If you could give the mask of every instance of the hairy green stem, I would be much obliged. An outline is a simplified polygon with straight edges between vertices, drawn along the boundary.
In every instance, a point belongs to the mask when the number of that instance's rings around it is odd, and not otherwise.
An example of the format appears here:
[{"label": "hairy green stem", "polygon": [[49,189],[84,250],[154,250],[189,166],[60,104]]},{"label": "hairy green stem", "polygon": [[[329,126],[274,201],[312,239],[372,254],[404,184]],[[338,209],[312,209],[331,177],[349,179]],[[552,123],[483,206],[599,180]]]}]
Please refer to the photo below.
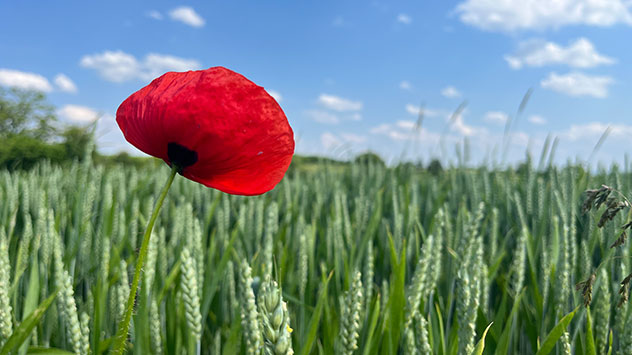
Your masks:
[{"label": "hairy green stem", "polygon": [[143,266],[147,255],[150,238],[153,227],[166,196],[178,171],[178,168],[172,164],[170,175],[157,201],[145,232],[138,257],[137,262],[128,300],[127,299],[126,311],[124,316],[119,323],[112,350],[112,354],[120,355],[124,354],[126,349],[125,345],[135,301],[136,294]]}]

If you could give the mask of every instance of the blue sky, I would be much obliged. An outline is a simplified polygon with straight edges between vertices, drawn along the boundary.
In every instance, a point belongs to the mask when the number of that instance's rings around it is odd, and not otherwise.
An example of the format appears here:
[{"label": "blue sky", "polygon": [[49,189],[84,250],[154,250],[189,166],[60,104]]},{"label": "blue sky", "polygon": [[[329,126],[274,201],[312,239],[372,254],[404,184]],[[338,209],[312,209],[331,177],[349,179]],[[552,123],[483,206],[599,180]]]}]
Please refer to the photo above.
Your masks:
[{"label": "blue sky", "polygon": [[[298,153],[347,158],[370,148],[391,161],[403,158],[428,161],[432,156],[455,162],[455,146],[468,142],[473,162],[501,160],[506,119],[514,119],[508,142],[508,161],[522,160],[529,149],[537,159],[548,135],[558,139],[557,161],[587,159],[600,136],[610,127],[609,136],[593,162],[623,161],[624,154],[631,151],[632,123],[632,2],[625,0],[522,0],[490,1],[486,0],[381,2],[327,1],[312,2],[270,1],[111,2],[82,2],[0,1],[0,85],[36,89],[46,92],[63,122],[85,124],[97,118],[99,150],[110,153],[122,150],[139,153],[125,142],[114,121],[115,110],[125,98],[164,72],[223,66],[241,73],[277,97],[295,132]],[[519,104],[528,89],[534,90],[523,114],[516,118]],[[414,126],[420,109],[425,113],[421,128]],[[458,115],[452,115],[463,102],[465,109]]]}]

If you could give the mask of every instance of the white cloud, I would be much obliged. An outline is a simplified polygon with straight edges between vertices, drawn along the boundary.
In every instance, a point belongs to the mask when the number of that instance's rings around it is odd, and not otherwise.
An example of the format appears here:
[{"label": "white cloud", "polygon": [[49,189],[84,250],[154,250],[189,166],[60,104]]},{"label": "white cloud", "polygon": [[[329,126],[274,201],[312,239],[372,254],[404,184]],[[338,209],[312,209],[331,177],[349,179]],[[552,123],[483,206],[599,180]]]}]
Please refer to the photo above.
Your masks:
[{"label": "white cloud", "polygon": [[473,126],[467,125],[464,121],[462,114],[458,114],[453,120],[451,124],[451,129],[461,135],[466,136],[473,136],[482,132],[483,130],[479,128]]},{"label": "white cloud", "polygon": [[75,84],[70,78],[65,75],[60,73],[55,77],[54,81],[58,88],[62,91],[71,93],[75,93],[77,92],[77,88]]},{"label": "white cloud", "polygon": [[572,125],[566,130],[561,133],[561,137],[574,141],[590,138],[597,139],[610,127],[609,137],[615,138],[624,138],[627,140],[632,134],[632,126],[624,124],[609,124],[601,122],[590,122],[590,123],[578,125]]},{"label": "white cloud", "polygon": [[25,72],[9,69],[4,69],[0,68],[0,86],[4,86],[28,90],[33,90],[45,92],[51,92],[53,89],[47,78],[35,73]]},{"label": "white cloud", "polygon": [[169,15],[172,20],[181,22],[193,27],[203,27],[205,24],[205,20],[198,14],[195,11],[192,7],[185,6],[181,6],[174,9],[169,12]]},{"label": "white cloud", "polygon": [[327,124],[337,124],[341,121],[340,120],[337,116],[328,112],[319,110],[309,110],[304,113],[311,119],[317,122]]},{"label": "white cloud", "polygon": [[58,110],[58,114],[63,117],[73,122],[82,123],[87,123],[92,122],[99,118],[99,113],[93,109],[88,107],[75,105],[66,105]]},{"label": "white cloud", "polygon": [[405,81],[400,82],[399,87],[404,90],[410,90],[412,89],[412,85],[407,81],[403,80]]},{"label": "white cloud", "polygon": [[342,145],[347,145],[351,146],[356,145],[361,145],[367,141],[367,137],[351,133],[341,133],[337,135],[330,132],[325,132],[320,136],[322,146],[326,150],[332,150],[341,146]]},{"label": "white cloud", "polygon": [[199,69],[201,65],[197,60],[191,59],[186,59],[173,56],[152,53],[147,55],[142,61],[137,60],[133,55],[120,51],[106,51],[102,53],[83,56],[79,64],[84,67],[96,70],[104,79],[114,82],[121,82],[138,79],[148,81],[168,71],[182,71]]},{"label": "white cloud", "polygon": [[163,15],[158,11],[154,10],[150,10],[152,11],[147,12],[147,16],[153,19],[157,20],[161,20],[163,19]]},{"label": "white cloud", "polygon": [[414,129],[416,125],[417,124],[413,121],[407,120],[400,120],[396,122],[396,126],[403,129],[410,130]]},{"label": "white cloud", "polygon": [[333,134],[329,132],[324,132],[326,133],[321,134],[321,143],[324,149],[327,150],[331,150],[337,147],[342,144],[342,141],[337,137]]},{"label": "white cloud", "polygon": [[345,114],[332,113],[325,110],[312,109],[304,111],[305,115],[312,120],[320,123],[333,125],[338,124],[343,121],[362,121],[362,115],[356,112]]},{"label": "white cloud", "polygon": [[424,108],[419,107],[408,103],[405,107],[407,112],[412,115],[418,116],[422,109],[424,117],[442,117],[447,122],[451,122],[450,127],[452,131],[464,136],[471,136],[486,133],[485,128],[471,126],[466,124],[463,119],[463,112],[459,113],[456,117],[453,117],[454,113],[446,110],[438,109],[437,110]]},{"label": "white cloud", "polygon": [[120,51],[106,51],[101,54],[87,55],[83,57],[80,62],[81,66],[97,70],[102,77],[109,81],[117,82],[121,82],[137,78],[141,71],[141,66],[134,56]]},{"label": "white cloud", "polygon": [[509,117],[505,112],[497,111],[490,111],[485,113],[483,120],[486,122],[495,124],[502,125],[506,123]]},{"label": "white cloud", "polygon": [[591,96],[597,98],[605,98],[608,94],[608,86],[612,84],[614,80],[610,77],[606,76],[593,76],[587,75],[577,72],[572,72],[568,74],[562,75],[552,72],[549,76],[541,81],[541,86],[544,88],[559,92],[571,96]]},{"label": "white cloud", "polygon": [[331,95],[325,94],[321,94],[318,99],[318,102],[323,106],[327,108],[332,110],[341,112],[348,111],[360,111],[363,107],[363,103],[359,101],[354,101],[339,97]]},{"label": "white cloud", "polygon": [[114,115],[109,113],[99,113],[100,116],[96,123],[95,139],[96,139],[99,151],[105,154],[115,154],[121,152],[126,152],[135,156],[143,156],[147,157],[148,155],[142,152],[126,141],[116,122]]},{"label": "white cloud", "polygon": [[415,122],[406,120],[400,120],[395,123],[395,125],[389,124],[381,124],[370,129],[369,133],[376,135],[382,135],[387,137],[394,141],[403,141],[415,139],[428,144],[435,144],[439,142],[440,138],[439,134],[431,132],[424,128],[415,129]]},{"label": "white cloud", "polygon": [[399,127],[388,124],[381,124],[377,126],[370,129],[370,133],[376,135],[382,135],[386,136],[391,139],[397,141],[401,141],[410,139],[414,139],[415,134],[409,130],[403,130]]},{"label": "white cloud", "polygon": [[421,107],[410,104],[407,104],[405,107],[406,111],[410,114],[415,115],[419,115],[421,110]]},{"label": "white cloud", "polygon": [[520,147],[528,148],[530,141],[534,141],[533,140],[528,134],[524,132],[519,131],[517,132],[513,132],[509,134],[509,138],[513,146]]},{"label": "white cloud", "polygon": [[144,75],[148,79],[152,79],[168,71],[175,71],[180,72],[194,69],[198,69],[202,66],[197,60],[180,58],[174,56],[151,53],[147,55],[142,63],[141,63],[145,71]]},{"label": "white cloud", "polygon": [[436,109],[423,108],[410,104],[405,105],[405,109],[409,114],[417,116],[419,115],[421,110],[423,110],[423,115],[426,117],[436,117],[444,115],[448,114],[447,113],[447,111]]},{"label": "white cloud", "polygon": [[283,97],[282,96],[280,93],[274,90],[267,90],[268,94],[271,96],[279,103],[281,102]]},{"label": "white cloud", "polygon": [[443,89],[442,89],[441,93],[444,97],[451,98],[457,98],[461,96],[461,94],[455,87],[451,86],[448,86]]},{"label": "white cloud", "polygon": [[370,133],[373,134],[385,134],[391,130],[391,125],[389,124],[381,124],[379,125],[374,127],[370,129]]},{"label": "white cloud", "polygon": [[524,66],[537,67],[558,64],[579,68],[588,68],[603,65],[613,64],[615,60],[609,57],[599,54],[592,43],[587,38],[579,38],[565,47],[552,42],[546,42],[538,40],[532,40],[521,43],[517,54],[505,56],[505,59],[512,69],[519,69]]},{"label": "white cloud", "polygon": [[397,16],[397,22],[408,25],[412,23],[412,19],[409,15],[402,13]]},{"label": "white cloud", "polygon": [[506,0],[501,1],[485,0],[465,0],[456,7],[455,12],[459,15],[462,22],[485,30],[510,32],[518,30],[540,30],[552,28],[554,29],[569,25],[610,26],[617,24],[623,24],[632,25],[632,2],[625,0]]},{"label": "white cloud", "polygon": [[346,142],[355,144],[359,144],[364,143],[367,141],[367,137],[365,136],[355,134],[351,133],[341,133],[340,135],[342,139]]},{"label": "white cloud", "polygon": [[543,125],[547,123],[547,120],[543,117],[539,115],[533,115],[528,118],[528,121],[532,123],[533,124],[539,125]]}]

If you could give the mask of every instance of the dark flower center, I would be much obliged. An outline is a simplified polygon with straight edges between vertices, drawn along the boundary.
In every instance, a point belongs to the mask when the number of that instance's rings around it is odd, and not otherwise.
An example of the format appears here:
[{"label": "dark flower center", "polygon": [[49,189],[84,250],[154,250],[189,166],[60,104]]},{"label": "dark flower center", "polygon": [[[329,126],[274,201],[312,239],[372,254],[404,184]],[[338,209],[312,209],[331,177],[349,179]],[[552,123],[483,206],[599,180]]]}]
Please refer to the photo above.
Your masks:
[{"label": "dark flower center", "polygon": [[171,141],[168,145],[168,157],[171,164],[176,166],[181,174],[183,169],[196,163],[198,159],[197,152],[189,149],[179,144]]}]

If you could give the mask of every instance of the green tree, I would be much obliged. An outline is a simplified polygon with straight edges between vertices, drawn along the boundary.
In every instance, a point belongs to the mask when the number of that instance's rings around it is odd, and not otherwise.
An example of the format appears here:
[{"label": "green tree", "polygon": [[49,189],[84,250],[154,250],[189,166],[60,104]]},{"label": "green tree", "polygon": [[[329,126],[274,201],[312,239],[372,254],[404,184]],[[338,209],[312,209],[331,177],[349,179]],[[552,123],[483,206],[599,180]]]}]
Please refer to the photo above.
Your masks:
[{"label": "green tree", "polygon": [[39,92],[0,88],[0,168],[18,169],[16,168],[28,169],[32,167],[39,161],[45,159],[55,163],[59,163],[69,160],[82,160],[88,147],[92,143],[94,134],[94,125],[87,127],[80,127],[74,126],[58,127],[55,112],[55,108],[47,102],[44,94]]},{"label": "green tree", "polygon": [[361,154],[355,157],[354,162],[360,164],[375,164],[381,166],[385,166],[385,164],[381,157],[377,154],[373,152],[369,151],[366,152]]},{"label": "green tree", "polygon": [[440,175],[443,171],[443,168],[441,162],[437,159],[433,159],[429,164],[427,168],[428,172],[433,175],[436,176]]},{"label": "green tree", "polygon": [[93,140],[93,135],[94,125],[86,127],[74,126],[67,127],[61,134],[64,140],[63,144],[65,149],[66,157],[69,159],[75,159],[82,160]]},{"label": "green tree", "polygon": [[40,92],[15,89],[11,89],[7,90],[0,88],[0,138],[7,139],[16,136],[24,136],[44,141],[48,141],[56,136],[57,132],[55,125],[57,119],[54,111],[54,107],[47,102],[44,94]]},{"label": "green tree", "polygon": [[0,139],[0,168],[7,168],[11,170],[20,169],[30,169],[38,162],[45,159],[55,163],[59,163],[66,160],[66,152],[62,144],[48,144],[38,139],[24,135],[15,135],[5,139]]}]

